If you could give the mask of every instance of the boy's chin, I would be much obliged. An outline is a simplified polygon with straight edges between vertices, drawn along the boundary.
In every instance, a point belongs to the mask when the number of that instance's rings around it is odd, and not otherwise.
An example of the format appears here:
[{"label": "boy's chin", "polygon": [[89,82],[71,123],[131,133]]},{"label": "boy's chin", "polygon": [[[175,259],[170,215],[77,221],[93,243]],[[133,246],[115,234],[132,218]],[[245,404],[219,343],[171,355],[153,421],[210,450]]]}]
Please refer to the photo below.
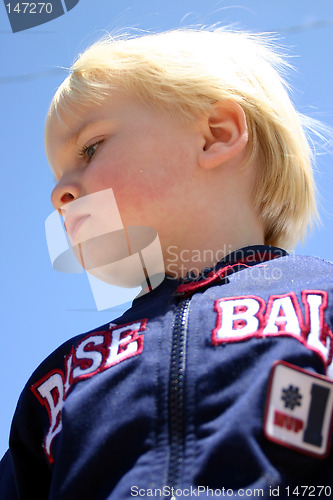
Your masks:
[{"label": "boy's chin", "polygon": [[[159,240],[156,231],[148,228],[140,228],[140,238],[137,237],[139,227],[128,228],[127,237],[124,230],[106,234],[102,236],[85,241],[72,247],[75,257],[84,269],[90,274],[98,279],[111,285],[126,288],[146,287],[154,288],[162,282],[165,276],[164,267],[164,262]],[[132,254],[129,254],[129,246],[132,250]]]},{"label": "boy's chin", "polygon": [[144,289],[149,287],[154,288],[162,282],[165,276],[164,271],[156,269],[155,274],[148,274],[146,270],[142,266],[141,261],[137,254],[136,254],[114,263],[99,267],[86,269],[88,273],[92,275],[96,278],[111,285],[123,288],[132,288],[141,287]]}]

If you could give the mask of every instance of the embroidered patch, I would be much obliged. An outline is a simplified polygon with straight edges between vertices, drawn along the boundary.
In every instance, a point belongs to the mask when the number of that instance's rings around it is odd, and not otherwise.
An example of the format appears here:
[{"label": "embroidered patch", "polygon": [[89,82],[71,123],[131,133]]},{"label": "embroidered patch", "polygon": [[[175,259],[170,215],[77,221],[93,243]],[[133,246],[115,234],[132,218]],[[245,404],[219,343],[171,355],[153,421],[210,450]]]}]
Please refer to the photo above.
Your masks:
[{"label": "embroidered patch", "polygon": [[[211,341],[213,345],[245,341],[252,338],[285,337],[291,337],[296,339],[309,349],[313,350],[323,360],[328,373],[333,372],[333,333],[325,321],[325,313],[328,303],[328,293],[320,290],[302,290],[301,295],[301,301],[293,291],[282,295],[271,295],[267,302],[259,296],[245,296],[223,297],[215,300],[214,307],[216,314],[216,320],[215,327],[212,331]],[[304,307],[305,312],[303,315],[301,303]]]},{"label": "embroidered patch", "polygon": [[72,386],[78,382],[92,377],[128,359],[141,354],[143,349],[144,335],[147,319],[120,325],[110,323],[106,330],[94,330],[81,340],[71,350],[64,359],[64,368],[53,369],[32,385],[31,390],[42,406],[47,409],[49,420],[49,427],[44,439],[43,446],[49,462],[53,464],[52,446],[53,440],[62,431],[62,410],[67,396]]},{"label": "embroidered patch", "polygon": [[265,436],[272,441],[295,450],[321,458],[326,457],[329,451],[332,428],[333,394],[333,380],[302,369],[298,367],[282,361],[278,361],[273,368],[271,374],[265,412],[264,427]]}]

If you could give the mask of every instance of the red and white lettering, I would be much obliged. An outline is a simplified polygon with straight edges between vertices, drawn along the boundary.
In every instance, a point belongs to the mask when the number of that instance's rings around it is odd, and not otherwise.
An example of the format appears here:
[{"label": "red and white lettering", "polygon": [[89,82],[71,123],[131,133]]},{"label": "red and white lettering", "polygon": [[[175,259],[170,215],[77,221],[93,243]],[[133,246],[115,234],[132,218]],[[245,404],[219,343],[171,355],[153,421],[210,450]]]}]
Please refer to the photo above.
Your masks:
[{"label": "red and white lettering", "polygon": [[73,356],[73,352],[74,348],[73,347],[70,353],[65,359],[65,375],[64,392],[65,396],[66,396],[71,387],[72,381],[71,372],[72,374]]},{"label": "red and white lettering", "polygon": [[218,299],[215,303],[215,309],[217,313],[217,323],[215,328],[212,333],[212,344],[218,344],[224,342],[244,340],[251,337],[255,334],[261,331],[263,324],[263,317],[262,313],[265,305],[264,301],[259,297],[236,297],[234,298]]},{"label": "red and white lettering", "polygon": [[113,328],[110,332],[109,353],[106,362],[106,367],[112,366],[128,358],[141,353],[143,346],[143,336],[138,333],[143,330],[141,322],[123,326]]},{"label": "red and white lettering", "polygon": [[319,291],[302,291],[302,299],[305,309],[305,321],[307,325],[307,342],[311,348],[318,351],[325,359],[328,365],[330,365],[332,361],[332,355],[333,343],[332,339],[333,335],[325,321],[325,317],[324,313],[328,303],[328,296],[327,292]]},{"label": "red and white lettering", "polygon": [[74,363],[75,367],[72,372],[72,379],[81,378],[79,379],[86,378],[91,376],[99,371],[102,365],[103,359],[103,352],[96,347],[105,344],[105,335],[91,335],[86,338],[76,347],[75,352],[75,358]]},{"label": "red and white lettering", "polygon": [[270,296],[265,315],[265,319],[266,325],[263,331],[263,335],[269,335],[285,333],[297,336],[300,336],[303,326],[303,320],[301,311],[295,293],[290,293],[280,296]]},{"label": "red and white lettering", "polygon": [[274,425],[284,428],[295,433],[297,433],[301,430],[302,430],[304,426],[304,422],[302,420],[281,412],[277,410],[275,410],[274,417]]},{"label": "red and white lettering", "polygon": [[32,386],[32,390],[42,405],[46,407],[49,416],[50,426],[47,434],[44,440],[44,448],[47,456],[50,462],[53,463],[53,458],[51,452],[51,445],[54,438],[62,430],[61,416],[61,412],[64,402],[64,376],[62,372],[54,371],[49,374],[40,381]]},{"label": "red and white lettering", "polygon": [[64,370],[53,370],[38,381],[31,388],[32,392],[46,409],[48,413],[50,425],[43,444],[45,452],[50,462],[53,463],[51,448],[54,438],[58,435],[62,428],[61,414],[65,399],[73,385],[80,380],[88,378],[142,352],[144,336],[141,332],[145,330],[147,319],[123,325],[110,324],[110,328],[105,331],[94,332],[83,339],[78,345],[73,347],[69,354],[64,359]]},{"label": "red and white lettering", "polygon": [[308,348],[319,354],[328,369],[332,367],[333,376],[333,334],[325,320],[325,312],[328,303],[327,292],[305,290],[301,294],[305,312],[304,317],[295,293],[293,292],[282,295],[274,295],[270,296],[266,305],[262,298],[254,296],[248,296],[228,298],[221,298],[215,301],[215,310],[217,314],[216,325],[212,332],[212,345],[228,342],[244,341],[252,337],[291,336],[301,342]]}]

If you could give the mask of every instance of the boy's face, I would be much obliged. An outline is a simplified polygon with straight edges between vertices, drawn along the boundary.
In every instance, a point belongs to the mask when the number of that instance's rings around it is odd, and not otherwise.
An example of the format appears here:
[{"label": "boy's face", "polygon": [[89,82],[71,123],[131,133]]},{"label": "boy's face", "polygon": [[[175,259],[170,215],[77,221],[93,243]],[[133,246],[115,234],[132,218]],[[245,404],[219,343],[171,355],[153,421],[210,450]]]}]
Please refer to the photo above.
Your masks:
[{"label": "boy's face", "polygon": [[[111,96],[101,104],[82,107],[73,107],[66,113],[62,113],[60,121],[54,113],[48,120],[46,127],[46,152],[51,167],[58,182],[52,193],[51,198],[54,207],[65,215],[70,202],[92,194],[112,188],[120,215],[124,226],[147,226],[156,229],[164,252],[170,244],[180,246],[186,240],[185,232],[195,225],[192,215],[191,207],[198,197],[202,173],[197,161],[198,153],[203,149],[204,141],[198,123],[185,126],[166,112],[149,107],[133,97],[129,97],[118,91],[113,91]],[[88,226],[88,222],[83,219],[80,229],[81,234]],[[78,235],[68,234],[74,239]]]}]

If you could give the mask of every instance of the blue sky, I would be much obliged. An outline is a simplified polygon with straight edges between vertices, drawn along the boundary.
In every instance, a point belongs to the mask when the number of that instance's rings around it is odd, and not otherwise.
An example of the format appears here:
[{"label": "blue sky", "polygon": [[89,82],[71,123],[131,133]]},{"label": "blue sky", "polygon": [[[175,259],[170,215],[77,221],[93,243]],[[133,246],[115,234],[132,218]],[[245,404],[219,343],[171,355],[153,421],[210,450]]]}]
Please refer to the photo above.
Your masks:
[{"label": "blue sky", "polygon": [[[80,0],[79,4],[68,13],[42,26],[13,34],[4,7],[0,7],[0,33],[1,55],[0,86],[1,122],[1,210],[3,227],[1,242],[1,304],[0,327],[2,354],[0,369],[0,389],[2,410],[0,414],[0,456],[7,449],[10,424],[19,395],[28,378],[41,361],[66,339],[114,319],[124,310],[124,305],[97,312],[86,274],[65,274],[54,271],[51,266],[46,244],[44,226],[46,217],[54,210],[49,199],[54,183],[44,154],[43,130],[46,113],[53,94],[67,74],[61,68],[70,66],[76,55],[108,30],[114,33],[124,28],[158,31],[192,25],[210,25],[218,23],[252,31],[277,31],[280,35],[280,42],[287,47],[297,71],[291,74],[290,82],[294,89],[293,100],[300,111],[333,126],[333,103],[332,92],[333,68],[331,51],[333,44],[333,0],[241,0],[237,2],[209,0],[170,0],[166,2],[155,0]],[[332,194],[333,182],[332,151],[327,153],[319,144],[316,174],[322,223],[309,237],[304,245],[297,247],[297,253],[333,260],[333,198]]]}]

